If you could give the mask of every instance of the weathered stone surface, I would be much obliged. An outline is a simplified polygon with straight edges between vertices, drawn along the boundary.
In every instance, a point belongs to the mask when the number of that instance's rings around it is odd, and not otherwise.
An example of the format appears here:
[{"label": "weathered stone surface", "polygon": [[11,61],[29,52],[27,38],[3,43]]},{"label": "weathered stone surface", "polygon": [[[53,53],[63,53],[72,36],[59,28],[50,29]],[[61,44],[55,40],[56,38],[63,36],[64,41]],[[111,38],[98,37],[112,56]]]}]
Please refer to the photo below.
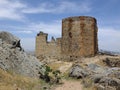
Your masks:
[{"label": "weathered stone surface", "polygon": [[72,17],[66,18],[62,20],[62,46],[61,51],[62,49],[62,54],[68,56],[72,58],[72,57],[93,56],[97,53],[98,48],[97,39],[97,26],[96,19],[92,17],[82,16],[78,17]]},{"label": "weathered stone surface", "polygon": [[21,40],[17,37],[12,35],[11,33],[2,31],[0,33],[0,39],[1,39],[7,43],[10,44],[14,45],[13,44],[18,42],[19,41]]},{"label": "weathered stone surface", "polygon": [[47,38],[48,34],[41,32],[37,34],[36,39],[36,56],[39,58],[41,58],[45,56],[54,58],[56,57],[62,59],[71,61],[74,60],[78,59],[80,57],[91,56],[95,56],[93,55],[97,54],[98,49],[97,32],[97,23],[95,18],[87,16],[81,16],[77,17],[72,17],[66,18],[62,20],[62,36],[61,38],[53,39],[49,42],[48,43]]},{"label": "weathered stone surface", "polygon": [[98,81],[97,84],[95,84],[96,89],[94,90],[119,90],[120,88],[120,80],[119,79],[107,77],[103,77],[100,81],[99,79],[99,83]]},{"label": "weathered stone surface", "polygon": [[100,74],[105,73],[106,73],[106,71],[108,68],[100,66],[101,65],[93,64],[89,64],[87,68],[86,69],[94,73],[99,73],[97,74],[102,73]]},{"label": "weathered stone surface", "polygon": [[112,68],[110,68],[106,71],[106,75],[110,77],[114,77],[120,79],[120,68],[116,67]]},{"label": "weathered stone surface", "polygon": [[69,75],[70,77],[83,78],[87,76],[88,74],[89,73],[85,70],[79,65],[76,65],[72,67],[69,73]]},{"label": "weathered stone surface", "polygon": [[106,63],[106,65],[107,65],[111,67],[120,67],[120,58],[107,58],[104,60],[102,61]]},{"label": "weathered stone surface", "polygon": [[105,73],[99,73],[94,75],[93,73],[91,76],[91,78],[96,85],[97,82],[98,85],[97,90],[99,90],[99,89],[101,90],[103,89],[101,89],[100,88],[99,86],[103,86],[105,88],[103,90],[118,90],[120,89],[119,85],[120,87],[120,68],[108,68],[108,69],[103,72]]},{"label": "weathered stone surface", "polygon": [[20,40],[11,34],[7,32],[1,32],[0,35],[0,68],[4,69],[5,70],[10,71],[23,75],[33,77],[39,77],[41,72],[41,74],[44,74],[45,69],[44,68],[42,64],[43,63],[41,63],[33,56],[27,54],[23,51],[20,50],[20,47],[17,47],[11,48],[13,45],[13,43],[11,42],[16,41],[16,42]]},{"label": "weathered stone surface", "polygon": [[97,84],[94,86],[94,90],[118,90],[116,88],[108,86],[104,86],[99,84]]},{"label": "weathered stone surface", "polygon": [[61,38],[57,38],[56,41],[52,36],[52,40],[48,42],[47,39],[48,34],[42,32],[38,33],[38,34],[36,38],[36,49],[35,54],[36,52],[36,57],[40,59],[40,60],[46,58],[59,58],[61,53]]},{"label": "weathered stone surface", "polygon": [[116,78],[105,77],[101,78],[101,80],[99,81],[99,85],[100,84],[111,86],[119,86],[120,84],[120,80]]},{"label": "weathered stone surface", "polygon": [[99,82],[101,79],[102,78],[105,76],[102,74],[94,74],[96,75],[92,75],[91,78],[94,83],[99,83]]},{"label": "weathered stone surface", "polygon": [[85,67],[84,68],[82,67],[78,64],[78,65],[73,66],[71,70],[70,69],[70,73],[69,75],[73,77],[78,78],[80,77],[83,78],[84,85],[89,85],[89,84],[88,80],[89,81],[95,85],[97,84],[97,86],[94,86],[97,88],[94,90],[119,90],[120,88],[120,68],[118,67],[112,67],[112,68],[99,65],[95,64],[89,64]]}]

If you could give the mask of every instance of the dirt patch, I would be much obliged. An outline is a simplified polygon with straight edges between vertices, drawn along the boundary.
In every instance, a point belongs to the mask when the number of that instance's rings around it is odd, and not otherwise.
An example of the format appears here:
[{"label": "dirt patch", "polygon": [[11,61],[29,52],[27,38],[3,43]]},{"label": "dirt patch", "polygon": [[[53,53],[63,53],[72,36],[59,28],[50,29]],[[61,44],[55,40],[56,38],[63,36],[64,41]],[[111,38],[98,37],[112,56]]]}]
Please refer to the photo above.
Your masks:
[{"label": "dirt patch", "polygon": [[64,80],[62,85],[59,86],[54,89],[55,90],[82,90],[82,86],[80,81],[76,81],[66,80],[68,81]]},{"label": "dirt patch", "polygon": [[60,67],[59,66],[59,70],[63,73],[65,73],[72,65],[72,63],[70,62],[64,62],[64,65]]}]

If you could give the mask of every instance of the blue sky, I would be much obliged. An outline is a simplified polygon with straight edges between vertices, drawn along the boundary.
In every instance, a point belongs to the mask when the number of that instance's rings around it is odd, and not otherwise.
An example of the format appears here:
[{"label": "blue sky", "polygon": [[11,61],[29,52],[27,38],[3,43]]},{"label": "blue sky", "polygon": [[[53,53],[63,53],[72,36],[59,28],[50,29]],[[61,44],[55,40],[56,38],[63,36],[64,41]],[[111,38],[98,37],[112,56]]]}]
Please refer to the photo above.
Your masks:
[{"label": "blue sky", "polygon": [[119,43],[120,37],[120,0],[0,0],[0,31],[8,31],[19,37],[21,39],[22,45],[25,50],[34,50],[35,46],[35,37],[38,32],[41,31],[45,32],[49,34],[49,38],[52,36],[57,37],[61,37],[61,23],[62,19],[67,17],[74,16],[91,16],[96,18],[97,19],[98,27],[98,34],[99,48],[102,49],[107,50],[120,52],[120,41]]}]

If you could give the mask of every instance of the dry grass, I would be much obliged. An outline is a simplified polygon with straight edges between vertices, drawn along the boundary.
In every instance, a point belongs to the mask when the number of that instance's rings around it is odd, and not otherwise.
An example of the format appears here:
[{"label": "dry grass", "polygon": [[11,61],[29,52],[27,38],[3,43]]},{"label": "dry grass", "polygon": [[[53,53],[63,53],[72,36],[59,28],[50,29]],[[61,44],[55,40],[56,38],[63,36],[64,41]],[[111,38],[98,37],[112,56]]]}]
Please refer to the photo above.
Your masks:
[{"label": "dry grass", "polygon": [[63,62],[57,61],[59,62],[53,62],[47,65],[51,67],[50,68],[54,70],[58,70],[60,67],[64,65],[64,62]]},{"label": "dry grass", "polygon": [[59,61],[55,61],[57,62],[53,62],[47,65],[50,66],[51,69],[55,70],[59,70],[63,73],[65,73],[72,65],[73,64],[69,62]]},{"label": "dry grass", "polygon": [[83,88],[83,90],[98,90],[94,87],[92,86],[88,88]]},{"label": "dry grass", "polygon": [[18,75],[11,73],[7,73],[9,72],[3,71],[1,68],[0,71],[0,90],[34,90],[32,88],[37,84],[40,82],[36,79],[31,78]]}]

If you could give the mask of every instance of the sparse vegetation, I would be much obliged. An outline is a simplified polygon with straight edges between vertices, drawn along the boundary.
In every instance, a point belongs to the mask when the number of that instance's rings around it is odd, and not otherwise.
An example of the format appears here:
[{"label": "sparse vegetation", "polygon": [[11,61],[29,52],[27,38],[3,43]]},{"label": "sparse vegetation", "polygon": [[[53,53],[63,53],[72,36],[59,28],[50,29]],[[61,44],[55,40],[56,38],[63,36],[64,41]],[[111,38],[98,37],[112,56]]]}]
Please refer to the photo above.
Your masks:
[{"label": "sparse vegetation", "polygon": [[1,69],[0,70],[0,90],[9,90],[7,89],[12,90],[23,89],[21,90],[25,89],[23,90],[35,90],[33,88],[35,87],[33,86],[40,84],[40,81],[34,78],[27,77],[18,75],[11,72],[12,73],[9,73]]},{"label": "sparse vegetation", "polygon": [[41,78],[47,82],[49,82],[51,84],[56,84],[60,83],[61,78],[61,74],[60,76],[61,72],[58,70],[53,70],[48,66],[47,65],[45,66],[46,70],[44,74],[45,75],[39,78]]}]

